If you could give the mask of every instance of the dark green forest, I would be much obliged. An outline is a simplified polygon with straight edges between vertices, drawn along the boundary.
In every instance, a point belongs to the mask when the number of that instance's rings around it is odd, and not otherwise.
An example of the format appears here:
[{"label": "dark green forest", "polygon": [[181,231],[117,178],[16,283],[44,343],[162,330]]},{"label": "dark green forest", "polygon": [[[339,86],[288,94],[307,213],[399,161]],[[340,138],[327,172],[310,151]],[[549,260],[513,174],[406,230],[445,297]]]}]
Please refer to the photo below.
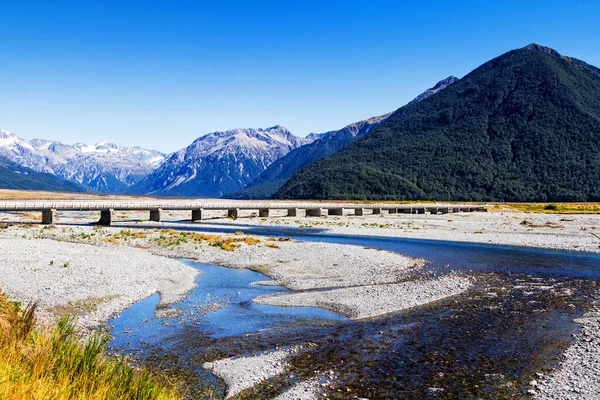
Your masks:
[{"label": "dark green forest", "polygon": [[559,55],[555,50],[531,44],[525,48],[511,51],[482,65],[451,86],[421,102],[411,104],[398,110],[378,127],[337,153],[308,165],[293,176],[274,196],[283,199],[368,199],[485,201],[600,201],[600,70],[581,61]]}]

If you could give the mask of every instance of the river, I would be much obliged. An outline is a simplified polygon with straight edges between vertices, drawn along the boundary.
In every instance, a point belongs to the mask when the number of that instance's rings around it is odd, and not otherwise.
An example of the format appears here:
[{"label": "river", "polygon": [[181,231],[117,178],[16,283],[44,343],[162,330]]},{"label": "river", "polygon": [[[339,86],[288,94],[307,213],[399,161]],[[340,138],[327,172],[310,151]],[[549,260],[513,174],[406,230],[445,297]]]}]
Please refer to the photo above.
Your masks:
[{"label": "river", "polygon": [[425,306],[364,321],[349,321],[342,316],[316,308],[285,308],[253,304],[252,298],[285,288],[252,284],[269,278],[256,272],[198,264],[192,264],[203,272],[197,279],[198,286],[186,299],[164,310],[157,310],[158,294],[139,302],[111,321],[113,339],[109,345],[114,351],[181,375],[189,383],[189,398],[224,397],[225,389],[222,383],[200,367],[204,362],[226,357],[252,354],[280,347],[310,344],[310,348],[293,358],[288,373],[270,379],[238,396],[250,399],[274,397],[295,383],[326,372],[333,383],[327,392],[330,398],[358,398],[381,399],[412,398],[527,398],[528,382],[540,371],[546,371],[553,367],[578,326],[573,321],[595,303],[600,273],[600,254],[444,241],[334,235],[310,230],[284,230],[262,228],[248,233],[290,237],[295,240],[348,244],[392,251],[430,261],[424,273],[435,275],[455,271],[474,277],[477,283],[470,292]]}]

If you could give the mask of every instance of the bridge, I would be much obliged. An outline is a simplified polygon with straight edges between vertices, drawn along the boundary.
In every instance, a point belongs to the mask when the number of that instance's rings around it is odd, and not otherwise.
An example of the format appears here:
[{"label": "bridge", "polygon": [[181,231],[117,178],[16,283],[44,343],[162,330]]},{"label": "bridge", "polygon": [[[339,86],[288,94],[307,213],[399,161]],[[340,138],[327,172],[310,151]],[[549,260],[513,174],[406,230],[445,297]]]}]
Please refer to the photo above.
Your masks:
[{"label": "bridge", "polygon": [[344,215],[345,210],[351,210],[355,215],[360,216],[365,215],[367,210],[374,214],[382,214],[382,210],[388,214],[404,213],[409,214],[446,214],[456,212],[463,212],[488,211],[485,207],[476,205],[438,204],[372,204],[320,202],[288,202],[266,201],[220,200],[199,200],[159,199],[138,201],[124,200],[102,201],[22,201],[0,202],[0,212],[42,212],[42,224],[53,224],[57,211],[100,211],[99,225],[111,225],[114,211],[149,211],[149,220],[161,222],[161,211],[191,211],[191,221],[202,220],[203,210],[221,210],[226,211],[229,218],[237,218],[240,210],[257,210],[259,217],[267,218],[272,210],[287,210],[287,216],[295,217],[300,215],[300,210],[304,210],[306,217],[318,217],[326,215]]}]

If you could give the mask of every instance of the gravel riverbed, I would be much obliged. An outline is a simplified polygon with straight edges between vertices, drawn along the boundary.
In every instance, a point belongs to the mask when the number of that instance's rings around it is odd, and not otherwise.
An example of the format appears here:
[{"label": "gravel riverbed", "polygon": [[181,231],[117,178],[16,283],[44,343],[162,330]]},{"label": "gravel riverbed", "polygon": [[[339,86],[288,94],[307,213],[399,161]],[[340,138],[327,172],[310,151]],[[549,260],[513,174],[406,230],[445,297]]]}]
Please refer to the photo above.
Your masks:
[{"label": "gravel riverbed", "polygon": [[25,303],[38,301],[39,309],[38,318],[41,323],[50,323],[63,314],[67,313],[77,315],[79,327],[92,327],[134,303],[157,292],[161,294],[161,303],[165,304],[177,301],[195,286],[195,277],[199,272],[178,261],[154,255],[144,250],[125,247],[117,249],[86,244],[59,242],[54,240],[36,239],[32,240],[14,237],[1,236],[0,243],[2,257],[0,261],[0,289],[12,299]]},{"label": "gravel riverbed", "polygon": [[537,400],[565,400],[576,399],[595,400],[600,397],[600,308],[587,313],[575,321],[581,324],[581,330],[575,336],[575,340],[567,349],[564,354],[564,359],[559,368],[547,375],[538,374],[538,379],[531,382],[530,394]]},{"label": "gravel riverbed", "polygon": [[257,355],[242,357],[228,358],[205,363],[203,367],[210,370],[214,375],[222,379],[228,385],[228,390],[226,398],[232,397],[244,390],[250,388],[263,381],[284,372],[286,368],[286,361],[292,353],[297,352],[298,348],[293,348],[289,349],[281,349],[272,351]]},{"label": "gravel riverbed", "polygon": [[[416,238],[487,243],[599,252],[600,240],[594,233],[600,231],[600,216],[498,212],[429,216],[431,215],[350,216],[319,218],[266,218],[210,219],[197,224],[139,222],[148,216],[133,213],[120,219],[118,227],[99,228],[85,224],[98,218],[62,216],[59,223],[71,222],[75,225],[60,225],[55,229],[47,229],[36,224],[17,224],[0,230],[0,288],[14,300],[39,301],[44,321],[49,321],[65,311],[78,311],[82,326],[93,326],[137,301],[158,291],[162,302],[176,301],[193,287],[197,271],[172,258],[184,258],[236,268],[251,268],[262,272],[274,279],[273,283],[291,288],[293,292],[256,300],[277,305],[315,305],[335,310],[355,319],[366,318],[400,310],[464,292],[471,284],[468,279],[454,275],[414,280],[410,277],[422,268],[425,262],[393,253],[355,246],[271,240],[250,236],[256,243],[242,243],[232,252],[205,242],[168,241],[180,233],[170,232],[169,227],[196,231],[268,226],[283,228],[320,228],[334,234]],[[542,371],[532,383],[529,395],[537,399],[595,399],[600,390],[600,314],[597,309],[580,319],[581,329],[565,352],[560,367],[553,371]],[[299,382],[279,398],[315,398],[315,382]],[[232,363],[225,364],[234,376],[256,374]],[[189,216],[172,212],[167,218],[177,221]],[[225,239],[240,237],[233,234],[219,234]],[[23,214],[21,222],[35,222]],[[286,368],[284,360],[277,368]]]}]

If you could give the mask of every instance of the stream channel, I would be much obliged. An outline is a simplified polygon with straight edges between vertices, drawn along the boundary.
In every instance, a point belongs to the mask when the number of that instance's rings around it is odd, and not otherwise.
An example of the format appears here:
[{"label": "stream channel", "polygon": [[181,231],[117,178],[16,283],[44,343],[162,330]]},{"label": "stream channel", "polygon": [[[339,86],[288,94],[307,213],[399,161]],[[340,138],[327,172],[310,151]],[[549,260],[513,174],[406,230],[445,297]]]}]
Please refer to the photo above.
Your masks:
[{"label": "stream channel", "polygon": [[474,278],[475,284],[467,293],[408,310],[362,321],[350,321],[338,314],[317,308],[286,308],[253,304],[252,298],[286,288],[251,284],[270,279],[257,272],[186,262],[202,271],[197,280],[198,286],[183,301],[157,311],[158,294],[137,303],[110,321],[112,340],[108,347],[114,352],[128,355],[140,363],[178,376],[186,382],[186,395],[190,398],[225,398],[226,386],[202,367],[202,363],[228,357],[244,356],[300,345],[302,349],[290,359],[287,371],[238,394],[235,399],[271,399],[303,380],[315,379],[321,383],[329,399],[372,399],[527,398],[528,382],[535,378],[535,372],[546,373],[556,366],[561,354],[579,327],[573,320],[597,303],[600,273],[600,254],[457,242],[377,237],[333,235],[312,230],[246,229],[243,233],[287,237],[295,240],[347,244],[386,250],[428,260],[429,264],[419,275],[441,275],[454,271]]}]

